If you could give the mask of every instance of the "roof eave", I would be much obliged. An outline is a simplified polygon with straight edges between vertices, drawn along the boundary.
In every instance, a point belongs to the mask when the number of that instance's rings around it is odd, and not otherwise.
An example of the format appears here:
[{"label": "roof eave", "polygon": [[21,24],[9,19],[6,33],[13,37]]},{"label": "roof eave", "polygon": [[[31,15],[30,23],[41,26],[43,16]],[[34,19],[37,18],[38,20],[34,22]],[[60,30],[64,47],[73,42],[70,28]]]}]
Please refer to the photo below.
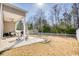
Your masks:
[{"label": "roof eave", "polygon": [[4,5],[6,5],[10,7],[14,8],[21,11],[25,13],[27,13],[27,11],[23,9],[18,7],[11,3],[4,3]]}]

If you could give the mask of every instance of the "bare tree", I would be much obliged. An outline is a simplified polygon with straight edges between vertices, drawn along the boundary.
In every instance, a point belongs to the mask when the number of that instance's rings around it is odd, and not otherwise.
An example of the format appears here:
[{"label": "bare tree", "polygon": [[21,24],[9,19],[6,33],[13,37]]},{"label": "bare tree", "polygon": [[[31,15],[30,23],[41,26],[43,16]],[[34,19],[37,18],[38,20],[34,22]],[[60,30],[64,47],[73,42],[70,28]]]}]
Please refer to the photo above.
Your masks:
[{"label": "bare tree", "polygon": [[50,19],[52,23],[52,26],[54,26],[54,12],[52,7],[50,10]]},{"label": "bare tree", "polygon": [[70,26],[71,24],[71,14],[67,12],[67,9],[65,7],[65,12],[63,14],[64,18],[64,22],[66,26]]},{"label": "bare tree", "polygon": [[79,3],[77,3],[77,7],[78,11],[77,19],[78,29],[79,27]]},{"label": "bare tree", "polygon": [[45,14],[43,10],[41,9],[37,10],[37,14],[36,12],[37,17],[36,24],[38,27],[39,30],[40,28],[42,33],[43,31],[43,24],[44,24],[43,20],[45,20]]},{"label": "bare tree", "polygon": [[76,3],[75,2],[72,6],[72,11],[71,12],[74,22],[74,27],[77,28],[79,27],[78,22],[79,24],[78,15],[78,8]]},{"label": "bare tree", "polygon": [[60,6],[57,4],[53,6],[51,10],[51,17],[52,19],[51,18],[53,24],[55,22],[56,25],[59,24],[59,20],[60,10]]}]

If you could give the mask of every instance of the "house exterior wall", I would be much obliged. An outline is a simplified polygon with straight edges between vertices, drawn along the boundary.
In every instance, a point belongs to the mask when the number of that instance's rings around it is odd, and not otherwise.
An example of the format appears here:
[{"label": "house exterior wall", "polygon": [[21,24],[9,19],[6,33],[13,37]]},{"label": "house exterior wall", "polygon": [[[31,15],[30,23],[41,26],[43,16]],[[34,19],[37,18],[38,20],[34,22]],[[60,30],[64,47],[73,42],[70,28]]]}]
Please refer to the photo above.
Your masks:
[{"label": "house exterior wall", "polygon": [[4,21],[4,33],[13,32],[15,31],[15,22],[10,22]]},{"label": "house exterior wall", "polygon": [[[24,10],[24,13],[22,9],[22,11],[18,8],[12,7],[8,5],[4,4],[1,4],[0,2],[0,37],[3,37],[3,33],[6,32],[10,32],[15,31],[15,25],[16,21],[15,23],[10,21],[8,22],[5,21],[4,18],[6,15],[3,15],[6,13],[3,13],[4,11],[9,12],[15,15],[16,14],[22,16],[24,17],[22,18],[24,18],[26,14]],[[21,20],[20,18],[19,20]],[[25,25],[23,26],[25,27]],[[2,9],[2,7],[3,7],[3,8]],[[8,16],[9,16],[9,15],[8,14]],[[6,18],[6,20],[7,20],[7,19]],[[24,29],[25,29],[26,28],[24,28]],[[24,31],[25,33],[25,30]],[[24,35],[25,35],[25,34],[24,33]]]}]

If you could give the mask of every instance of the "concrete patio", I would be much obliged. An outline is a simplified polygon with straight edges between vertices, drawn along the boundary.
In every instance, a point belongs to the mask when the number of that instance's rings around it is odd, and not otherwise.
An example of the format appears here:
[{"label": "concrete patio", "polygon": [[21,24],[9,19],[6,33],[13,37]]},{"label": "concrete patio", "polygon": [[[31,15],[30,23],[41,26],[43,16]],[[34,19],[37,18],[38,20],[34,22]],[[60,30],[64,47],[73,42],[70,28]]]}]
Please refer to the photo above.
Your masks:
[{"label": "concrete patio", "polygon": [[[43,39],[33,37],[29,37],[29,38],[25,40],[23,39],[19,40],[15,40],[19,38],[17,37],[11,37],[9,38],[5,38],[3,41],[2,39],[0,45],[1,43],[0,47],[1,45],[0,51],[1,51],[13,48],[19,47],[30,44],[39,42],[43,42],[45,40]],[[5,44],[2,44],[3,43]]]}]

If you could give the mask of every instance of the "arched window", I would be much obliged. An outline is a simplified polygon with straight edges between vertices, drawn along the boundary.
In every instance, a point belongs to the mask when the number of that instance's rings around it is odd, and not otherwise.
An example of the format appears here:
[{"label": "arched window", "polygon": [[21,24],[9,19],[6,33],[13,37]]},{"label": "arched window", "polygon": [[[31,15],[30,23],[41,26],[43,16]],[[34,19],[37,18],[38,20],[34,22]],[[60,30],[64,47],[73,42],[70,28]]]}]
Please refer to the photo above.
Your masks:
[{"label": "arched window", "polygon": [[22,21],[19,21],[16,26],[16,30],[23,30],[24,27]]}]

